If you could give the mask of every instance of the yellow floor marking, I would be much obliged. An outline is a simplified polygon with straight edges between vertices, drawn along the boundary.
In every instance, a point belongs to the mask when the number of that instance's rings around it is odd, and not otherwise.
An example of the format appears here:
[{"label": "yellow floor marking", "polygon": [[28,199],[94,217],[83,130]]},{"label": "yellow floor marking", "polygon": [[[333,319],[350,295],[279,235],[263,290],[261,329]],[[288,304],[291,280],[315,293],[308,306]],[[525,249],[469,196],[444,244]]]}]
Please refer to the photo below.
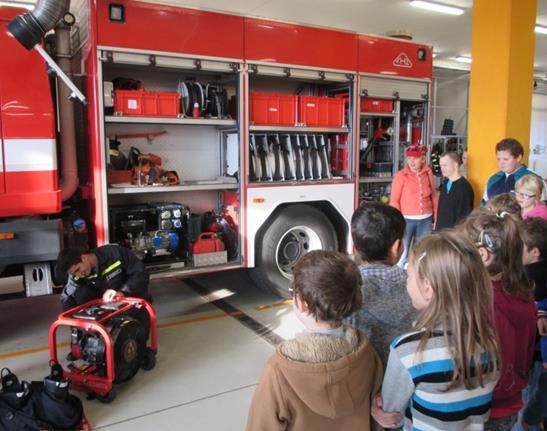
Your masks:
[{"label": "yellow floor marking", "polygon": [[276,303],[268,305],[263,305],[255,307],[256,310],[260,311],[276,307],[280,307],[290,305],[294,302],[293,301],[292,299],[289,299]]}]

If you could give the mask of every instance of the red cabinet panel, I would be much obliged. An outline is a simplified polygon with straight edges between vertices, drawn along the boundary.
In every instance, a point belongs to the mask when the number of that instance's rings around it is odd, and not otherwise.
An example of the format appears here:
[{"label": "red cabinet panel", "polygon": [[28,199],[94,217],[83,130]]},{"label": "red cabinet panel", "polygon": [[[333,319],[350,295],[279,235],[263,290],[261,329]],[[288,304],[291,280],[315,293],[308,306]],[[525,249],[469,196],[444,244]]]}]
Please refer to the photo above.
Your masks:
[{"label": "red cabinet panel", "polygon": [[250,60],[336,69],[353,71],[357,69],[357,35],[352,33],[270,21],[258,19],[245,18],[245,59]]},{"label": "red cabinet panel", "polygon": [[125,6],[125,22],[121,23],[109,21],[109,1],[98,1],[98,41],[99,45],[147,50],[172,52],[239,59],[243,59],[243,17],[168,6],[157,4],[151,4],[126,0],[118,0],[114,3]]},{"label": "red cabinet panel", "polygon": [[[415,78],[432,78],[432,47],[425,45],[420,45],[403,41],[375,37],[363,35],[359,35],[359,71],[367,73],[384,74],[392,76],[399,76]],[[425,50],[425,59],[419,60],[419,49]]]}]

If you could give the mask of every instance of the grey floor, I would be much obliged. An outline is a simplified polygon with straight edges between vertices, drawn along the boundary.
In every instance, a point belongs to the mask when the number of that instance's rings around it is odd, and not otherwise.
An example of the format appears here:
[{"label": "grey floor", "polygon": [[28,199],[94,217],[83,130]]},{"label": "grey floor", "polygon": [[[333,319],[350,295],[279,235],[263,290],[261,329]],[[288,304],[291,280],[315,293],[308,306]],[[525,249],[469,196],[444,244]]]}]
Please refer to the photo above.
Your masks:
[{"label": "grey floor", "polygon": [[[276,339],[291,337],[302,328],[294,315],[290,304],[255,288],[243,270],[237,270],[186,279],[153,280],[151,288],[158,317],[158,330],[159,349],[156,367],[150,371],[140,371],[133,380],[118,386],[116,399],[110,404],[86,400],[84,395],[76,393],[84,400],[85,413],[95,430],[121,431],[126,430],[145,431],[196,430],[244,430],[249,404],[264,363],[273,352]],[[48,372],[48,328],[59,312],[59,296],[53,296],[0,301],[0,366],[9,368],[25,380],[41,380]],[[66,356],[68,333],[60,331],[58,338],[60,356]],[[262,329],[258,332],[248,325],[249,321]],[[218,299],[224,299],[224,308],[217,307]],[[230,306],[240,311],[230,315]],[[200,286],[211,294],[195,288]]]}]

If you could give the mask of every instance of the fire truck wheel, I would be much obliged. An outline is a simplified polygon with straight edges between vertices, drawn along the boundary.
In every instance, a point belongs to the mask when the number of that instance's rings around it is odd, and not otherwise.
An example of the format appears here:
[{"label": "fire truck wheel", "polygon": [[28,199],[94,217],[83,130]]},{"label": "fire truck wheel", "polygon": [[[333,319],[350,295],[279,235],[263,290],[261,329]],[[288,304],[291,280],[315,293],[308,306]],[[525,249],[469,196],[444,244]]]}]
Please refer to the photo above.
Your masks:
[{"label": "fire truck wheel", "polygon": [[310,251],[319,249],[328,250],[338,250],[338,242],[335,230],[328,218],[316,208],[306,205],[293,205],[281,211],[256,242],[255,268],[250,273],[251,277],[255,283],[262,288],[266,288],[282,298],[290,298],[292,295],[289,289],[293,269],[298,259]]}]

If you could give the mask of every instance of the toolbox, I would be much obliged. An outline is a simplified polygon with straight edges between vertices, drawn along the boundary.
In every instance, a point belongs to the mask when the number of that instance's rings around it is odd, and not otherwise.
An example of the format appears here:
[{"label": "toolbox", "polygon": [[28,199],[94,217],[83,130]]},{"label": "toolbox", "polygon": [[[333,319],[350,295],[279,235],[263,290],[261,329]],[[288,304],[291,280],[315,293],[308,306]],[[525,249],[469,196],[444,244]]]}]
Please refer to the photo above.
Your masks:
[{"label": "toolbox", "polygon": [[180,114],[180,94],[175,92],[158,92],[143,90],[114,90],[114,100],[115,112],[122,115],[141,116],[176,117]]},{"label": "toolbox", "polygon": [[393,100],[387,99],[380,99],[365,97],[361,97],[361,112],[384,112],[389,113],[393,112]]},{"label": "toolbox", "polygon": [[295,126],[297,121],[297,106],[298,100],[296,95],[258,93],[250,93],[250,123],[256,125],[274,125]]}]

